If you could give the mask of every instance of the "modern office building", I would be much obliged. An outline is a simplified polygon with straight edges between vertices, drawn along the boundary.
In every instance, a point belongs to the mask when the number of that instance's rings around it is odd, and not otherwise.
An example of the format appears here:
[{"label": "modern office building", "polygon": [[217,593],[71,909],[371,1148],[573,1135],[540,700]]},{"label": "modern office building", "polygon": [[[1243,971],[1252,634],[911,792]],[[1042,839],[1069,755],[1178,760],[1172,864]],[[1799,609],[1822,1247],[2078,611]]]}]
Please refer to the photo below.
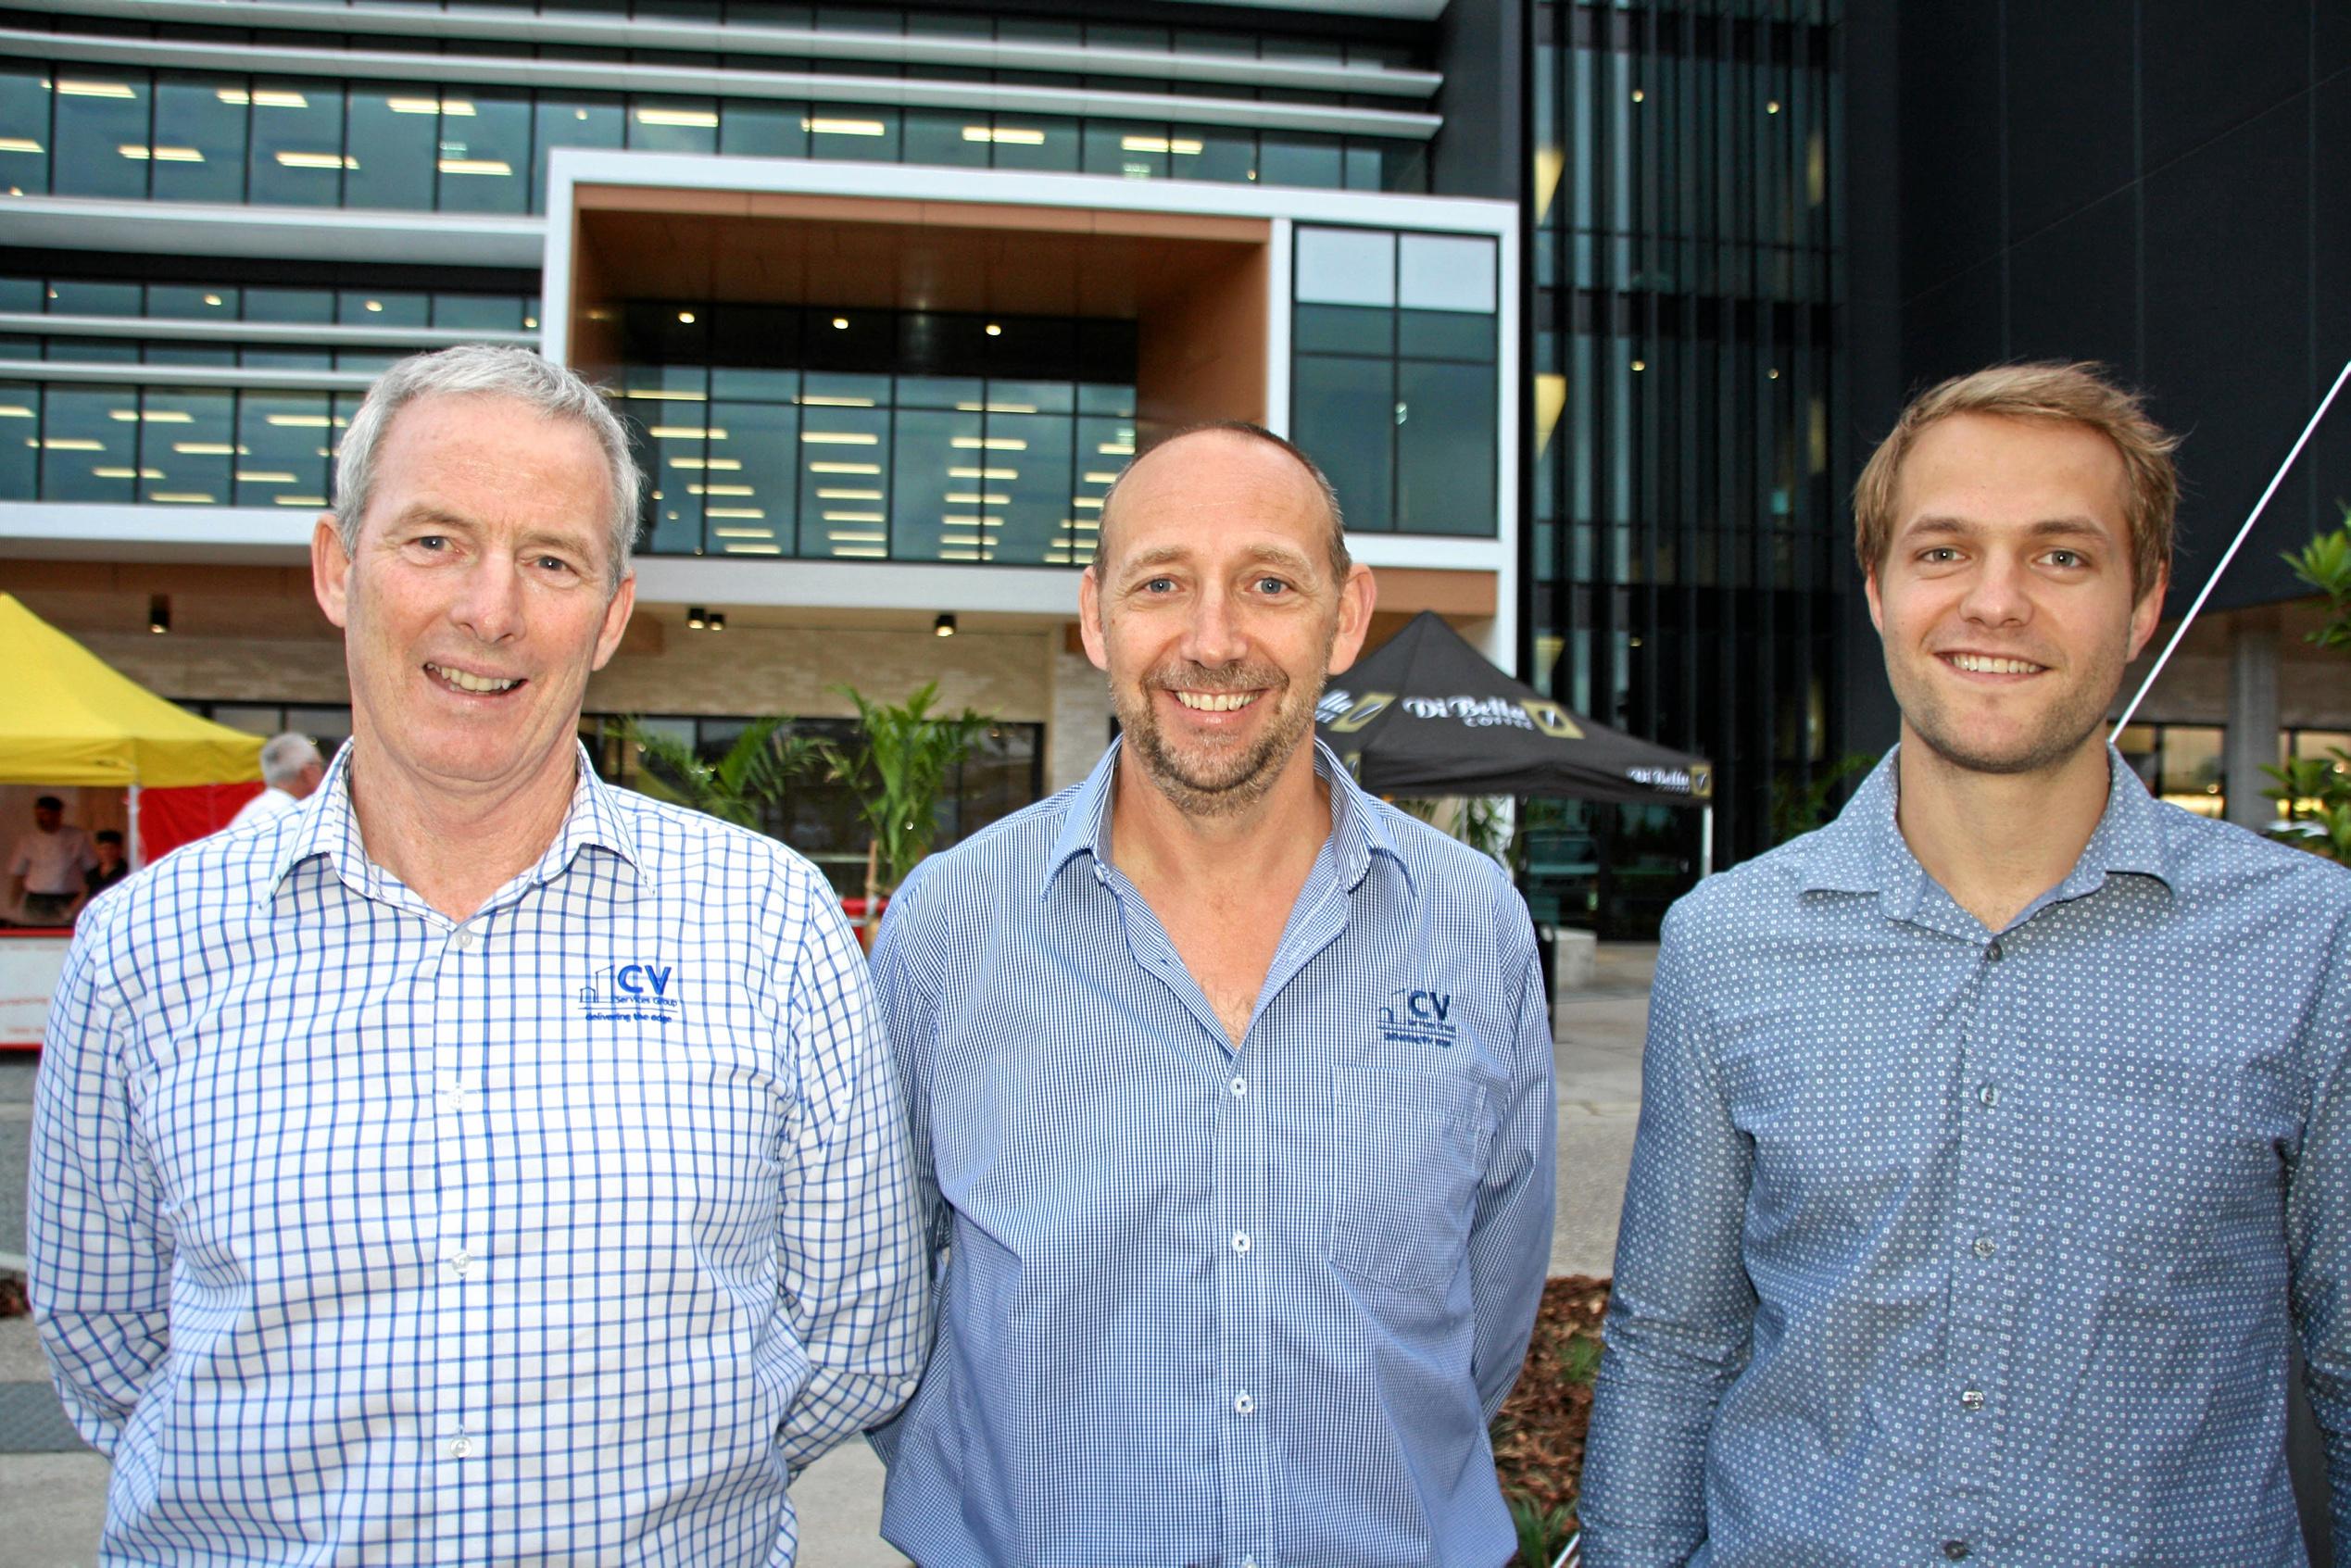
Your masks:
[{"label": "modern office building", "polygon": [[[536,345],[611,384],[652,472],[636,626],[589,696],[598,760],[626,773],[610,720],[636,714],[712,748],[770,711],[839,725],[849,686],[894,699],[937,674],[944,701],[998,720],[954,800],[956,832],[1075,779],[1108,734],[1108,702],[1075,641],[1075,586],[1108,475],[1154,433],[1208,418],[1262,419],[1323,458],[1382,589],[1377,637],[1419,608],[1440,610],[1502,664],[1591,717],[1714,761],[1716,864],[1757,853],[1836,800],[1842,764],[1892,739],[1892,716],[1848,550],[1850,479],[1908,388],[1995,358],[2049,354],[2108,358],[2187,429],[2183,591],[2199,582],[2351,339],[2339,201],[2346,33],[2335,6],[2302,0],[2250,20],[2155,0],[2063,24],[2018,10],[1871,0],[1319,0],[1315,3],[793,5],[759,0],[64,0],[0,26],[0,582],[133,675],[236,723],[339,734],[347,700],[331,632],[309,603],[303,542],[333,483],[333,433],[377,368],[412,349],[480,339]],[[2275,559],[2351,495],[2351,415],[2336,416],[2126,741],[2166,795],[2255,815],[2264,741],[2314,752],[2351,733],[2343,684],[2297,636],[2313,613]],[[1535,808],[1530,893],[1544,916],[1641,933],[1696,872],[1695,812],[1547,803]],[[860,842],[846,799],[813,790],[783,830],[841,870]]]}]

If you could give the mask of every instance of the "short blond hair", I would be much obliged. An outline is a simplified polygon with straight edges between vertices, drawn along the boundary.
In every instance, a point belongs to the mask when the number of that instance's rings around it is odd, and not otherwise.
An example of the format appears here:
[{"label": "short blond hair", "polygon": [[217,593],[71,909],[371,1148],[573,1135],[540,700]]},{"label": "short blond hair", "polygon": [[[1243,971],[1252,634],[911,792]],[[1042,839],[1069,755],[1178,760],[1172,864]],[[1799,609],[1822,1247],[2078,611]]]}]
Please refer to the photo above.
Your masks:
[{"label": "short blond hair", "polygon": [[2125,467],[2123,510],[2131,539],[2134,598],[2143,596],[2158,582],[2170,564],[2179,482],[2172,456],[2181,439],[2148,418],[2139,395],[2115,385],[2101,364],[2053,360],[1997,366],[1945,381],[1910,401],[1867,463],[1854,491],[1856,558],[1865,572],[1876,572],[1891,546],[1901,466],[1921,433],[1953,415],[1974,413],[2016,419],[2066,421],[2091,428],[2113,443]]}]

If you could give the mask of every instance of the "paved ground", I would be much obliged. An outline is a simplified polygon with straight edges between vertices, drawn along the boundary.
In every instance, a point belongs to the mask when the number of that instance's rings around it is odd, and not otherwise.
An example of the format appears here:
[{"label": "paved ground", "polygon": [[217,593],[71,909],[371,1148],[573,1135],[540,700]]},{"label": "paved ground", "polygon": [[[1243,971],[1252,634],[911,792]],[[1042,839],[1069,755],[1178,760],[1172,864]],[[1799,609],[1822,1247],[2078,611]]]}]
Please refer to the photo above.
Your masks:
[{"label": "paved ground", "polygon": [[[1600,948],[1593,986],[1562,998],[1553,1012],[1560,1106],[1559,1202],[1550,1272],[1606,1274],[1611,1269],[1618,1206],[1628,1164],[1639,1098],[1639,1060],[1654,948],[1629,945]],[[0,1319],[0,1561],[13,1568],[81,1568],[93,1561],[107,1478],[107,1463],[90,1451],[21,1452],[62,1424],[28,1319]],[[882,1470],[867,1447],[858,1442],[836,1450],[804,1474],[793,1493],[802,1519],[803,1561],[820,1568],[902,1568],[905,1560],[877,1538]],[[21,1254],[28,1129],[33,1065],[30,1058],[0,1058],[0,1253]]]}]

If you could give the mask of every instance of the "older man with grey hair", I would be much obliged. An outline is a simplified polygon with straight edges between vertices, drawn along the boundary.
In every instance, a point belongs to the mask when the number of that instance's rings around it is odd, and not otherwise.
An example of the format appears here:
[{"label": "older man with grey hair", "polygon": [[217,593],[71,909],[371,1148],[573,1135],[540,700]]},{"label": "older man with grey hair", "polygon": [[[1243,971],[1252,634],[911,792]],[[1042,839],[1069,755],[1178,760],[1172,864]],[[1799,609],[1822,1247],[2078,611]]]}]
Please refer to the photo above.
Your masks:
[{"label": "older man with grey hair", "polygon": [[323,779],[326,764],[314,740],[300,733],[287,732],[275,735],[262,746],[259,759],[265,788],[239,809],[228,826],[233,829],[275,818],[307,799]]},{"label": "older man with grey hair", "polygon": [[318,599],[346,635],[353,734],[311,798],[263,824],[187,847],[97,906],[75,941],[52,1015],[35,1109],[30,1248],[34,1311],[68,1412],[115,1466],[101,1554],[107,1562],[791,1563],[798,1546],[788,1480],[832,1442],[890,1415],[913,1388],[927,1337],[923,1269],[898,1076],[869,1005],[863,965],[829,887],[805,860],[768,838],[599,783],[574,736],[586,682],[618,646],[635,598],[628,558],[642,482],[604,397],[571,373],[524,351],[468,347],[401,361],[380,379],[344,437],[338,501],[312,539]]}]

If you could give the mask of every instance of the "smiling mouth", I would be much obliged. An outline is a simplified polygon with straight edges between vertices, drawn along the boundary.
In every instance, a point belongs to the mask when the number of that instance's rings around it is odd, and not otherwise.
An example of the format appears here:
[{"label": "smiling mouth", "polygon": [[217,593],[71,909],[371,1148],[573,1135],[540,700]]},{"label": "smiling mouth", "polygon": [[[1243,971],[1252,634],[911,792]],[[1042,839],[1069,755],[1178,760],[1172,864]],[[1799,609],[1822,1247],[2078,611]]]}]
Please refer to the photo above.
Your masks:
[{"label": "smiling mouth", "polygon": [[423,666],[429,675],[449,689],[474,695],[499,695],[518,688],[527,683],[523,677],[487,677],[428,662]]},{"label": "smiling mouth", "polygon": [[2042,672],[2046,667],[2028,660],[1968,653],[1953,653],[1941,656],[1948,662],[1962,671],[1980,674],[2025,675]]},{"label": "smiling mouth", "polygon": [[1207,712],[1226,712],[1238,710],[1256,700],[1256,693],[1240,693],[1196,692],[1177,689],[1171,693],[1180,704],[1189,709]]}]

